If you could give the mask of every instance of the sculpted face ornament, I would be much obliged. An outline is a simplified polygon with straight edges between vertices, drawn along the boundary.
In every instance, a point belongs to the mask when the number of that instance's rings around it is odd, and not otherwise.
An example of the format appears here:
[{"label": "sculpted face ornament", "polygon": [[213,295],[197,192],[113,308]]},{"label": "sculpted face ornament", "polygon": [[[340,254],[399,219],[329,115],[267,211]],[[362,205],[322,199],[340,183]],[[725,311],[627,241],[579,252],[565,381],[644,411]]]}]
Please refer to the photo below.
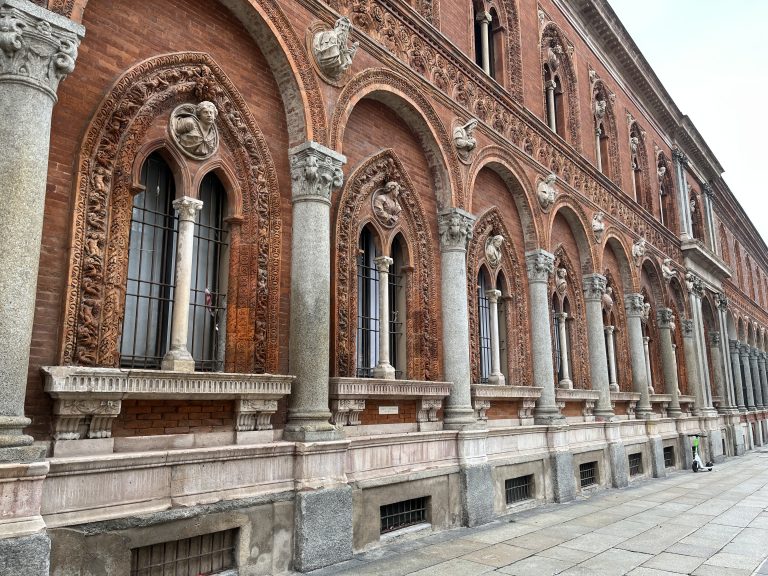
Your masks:
[{"label": "sculpted face ornament", "polygon": [[400,184],[394,181],[388,181],[384,186],[375,190],[372,196],[372,207],[375,215],[381,224],[388,228],[394,227],[398,222],[402,208],[399,202],[399,197],[401,193],[401,188]]},{"label": "sculpted face ornament", "polygon": [[544,180],[540,181],[537,187],[537,197],[541,207],[543,210],[547,210],[554,204],[557,194],[554,184],[557,177],[555,173],[550,173]]},{"label": "sculpted face ornament", "polygon": [[561,296],[565,294],[567,290],[567,270],[564,268],[558,268],[556,272],[556,281],[555,279],[557,293],[561,295]]},{"label": "sculpted face ornament", "polygon": [[205,160],[214,154],[218,148],[219,142],[219,136],[215,122],[218,112],[214,104],[208,101],[203,101],[196,105],[183,104],[175,108],[172,113],[169,124],[169,133],[172,140],[185,155],[196,160]]},{"label": "sculpted face ornament", "polygon": [[666,258],[661,265],[662,274],[665,281],[668,282],[677,275],[677,271],[672,267],[672,259]]},{"label": "sculpted face ornament", "polygon": [[646,253],[646,241],[644,237],[640,237],[637,241],[634,242],[632,249],[632,255],[636,266],[640,266],[644,257]]},{"label": "sculpted face ornament", "polygon": [[598,211],[593,215],[592,224],[592,229],[596,240],[599,244],[601,242],[605,229],[604,218],[604,214],[602,211]]},{"label": "sculpted face ornament", "polygon": [[331,79],[338,80],[350,67],[359,45],[357,41],[348,46],[349,36],[352,28],[350,20],[344,16],[336,21],[333,29],[317,32],[314,37],[312,43],[313,53],[319,68]]},{"label": "sculpted face ornament", "polygon": [[500,262],[502,253],[501,252],[505,240],[503,236],[499,235],[488,237],[485,248],[486,262],[493,268],[497,267]]}]

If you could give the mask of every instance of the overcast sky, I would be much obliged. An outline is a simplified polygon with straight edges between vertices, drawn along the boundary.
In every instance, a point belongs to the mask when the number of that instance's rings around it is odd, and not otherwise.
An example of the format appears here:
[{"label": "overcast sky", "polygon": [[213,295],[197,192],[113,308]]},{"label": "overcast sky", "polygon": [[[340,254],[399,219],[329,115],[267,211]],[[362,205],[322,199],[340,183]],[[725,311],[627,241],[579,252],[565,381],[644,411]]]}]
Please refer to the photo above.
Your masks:
[{"label": "overcast sky", "polygon": [[768,105],[768,60],[765,49],[768,32],[768,0],[608,0],[681,111],[689,116],[724,169],[723,177],[764,239],[768,244],[768,193],[764,174],[768,167]]}]

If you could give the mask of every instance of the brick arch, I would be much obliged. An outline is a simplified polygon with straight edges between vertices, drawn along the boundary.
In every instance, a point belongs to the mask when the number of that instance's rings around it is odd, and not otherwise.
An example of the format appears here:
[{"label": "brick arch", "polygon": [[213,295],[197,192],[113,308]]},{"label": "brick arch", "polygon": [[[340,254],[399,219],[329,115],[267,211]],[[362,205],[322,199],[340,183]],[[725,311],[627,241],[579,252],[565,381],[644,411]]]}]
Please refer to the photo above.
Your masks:
[{"label": "brick arch", "polygon": [[480,172],[485,168],[489,169],[496,173],[506,184],[521,220],[522,227],[524,231],[524,247],[526,251],[538,249],[542,244],[537,222],[530,199],[535,197],[535,191],[523,169],[509,152],[497,146],[489,146],[482,149],[474,160],[467,178],[469,192],[467,201],[468,211],[472,212],[475,183]]},{"label": "brick arch", "polygon": [[549,243],[553,243],[552,232],[555,220],[558,214],[562,215],[568,224],[577,243],[580,275],[589,274],[599,272],[598,266],[598,260],[586,231],[586,224],[589,220],[581,205],[571,199],[561,195],[552,208],[548,228]]},{"label": "brick arch", "polygon": [[370,69],[360,73],[349,81],[339,95],[330,126],[329,142],[331,147],[342,152],[345,128],[348,120],[358,102],[365,98],[375,100],[387,106],[402,118],[414,132],[420,141],[431,171],[439,210],[455,207],[465,208],[466,202],[460,166],[454,150],[452,140],[432,105],[411,82],[399,74],[383,69]]},{"label": "brick arch", "polygon": [[507,332],[509,344],[507,348],[510,379],[514,371],[518,385],[530,385],[530,376],[532,369],[530,362],[531,353],[526,353],[530,347],[527,336],[528,303],[527,298],[527,282],[525,278],[525,266],[519,262],[513,239],[498,207],[493,207],[478,217],[467,250],[467,280],[469,305],[470,353],[473,382],[479,382],[480,358],[477,335],[479,326],[477,292],[475,288],[479,270],[484,266],[490,272],[494,270],[485,261],[485,247],[488,237],[502,235],[506,239],[502,252],[502,259],[495,273],[491,273],[491,282],[494,286],[499,273],[503,272],[509,295],[515,299],[514,304],[506,307]]},{"label": "brick arch", "polygon": [[646,294],[649,298],[650,302],[655,309],[665,307],[667,301],[665,295],[665,291],[660,270],[654,261],[650,257],[645,257],[641,264],[639,278],[641,290],[645,286],[650,289]]},{"label": "brick arch", "polygon": [[[220,157],[231,164],[226,171],[237,176],[237,185],[243,197],[242,224],[232,227],[228,319],[227,369],[235,371],[275,371],[278,367],[277,349],[281,230],[279,189],[276,173],[266,140],[240,94],[220,67],[205,53],[188,52],[163,55],[143,61],[123,74],[100,104],[85,133],[80,152],[75,186],[69,278],[66,300],[62,360],[66,364],[117,366],[128,262],[128,246],[134,189],[132,167],[149,131],[178,104],[208,99],[220,110],[217,125],[220,131]],[[238,311],[247,312],[251,319],[246,325],[238,324]]]},{"label": "brick arch", "polygon": [[614,228],[608,228],[605,233],[603,244],[603,253],[601,254],[600,267],[604,267],[604,255],[605,251],[611,249],[619,263],[619,272],[621,279],[622,287],[625,293],[634,292],[638,292],[639,288],[639,279],[636,275],[629,257],[631,251],[627,246],[623,236]]},{"label": "brick arch", "polygon": [[565,85],[565,93],[567,98],[566,119],[567,139],[577,150],[581,150],[581,134],[578,89],[577,76],[572,54],[573,47],[557,24],[553,22],[547,22],[542,29],[540,37],[541,55],[540,71],[541,81],[541,94],[545,94],[543,83],[544,79],[543,68],[548,59],[548,50],[559,45],[563,51],[559,55],[559,68],[562,72],[561,79]]},{"label": "brick arch", "polygon": [[440,285],[435,263],[438,258],[426,215],[408,174],[394,150],[386,149],[365,161],[350,175],[341,192],[334,230],[333,269],[334,317],[336,323],[333,333],[332,365],[337,376],[352,376],[355,372],[355,343],[357,320],[356,258],[358,251],[358,236],[363,227],[374,219],[370,199],[374,191],[392,179],[400,183],[402,190],[399,199],[402,210],[399,220],[390,235],[402,234],[407,245],[413,271],[407,285],[408,293],[407,334],[411,336],[407,341],[407,373],[411,379],[437,380],[439,376],[439,335],[436,287]]},{"label": "brick arch", "polygon": [[[279,0],[219,0],[247,29],[261,50],[271,69],[281,95],[287,120],[290,145],[297,145],[309,139],[323,144],[327,144],[327,119],[321,91],[302,39],[297,36],[292,25],[279,6]],[[48,9],[80,23],[90,0],[48,0]]]}]

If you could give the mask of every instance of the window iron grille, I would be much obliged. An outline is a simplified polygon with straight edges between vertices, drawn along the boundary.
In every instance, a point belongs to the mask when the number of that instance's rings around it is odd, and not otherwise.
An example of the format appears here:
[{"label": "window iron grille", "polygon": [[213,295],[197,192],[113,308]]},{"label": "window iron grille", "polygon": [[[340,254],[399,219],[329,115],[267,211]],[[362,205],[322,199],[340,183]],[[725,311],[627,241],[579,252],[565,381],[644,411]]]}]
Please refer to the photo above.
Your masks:
[{"label": "window iron grille", "polygon": [[489,288],[485,275],[481,270],[478,280],[478,330],[480,361],[480,383],[487,383],[491,370],[491,346],[490,323],[490,307],[486,292]]},{"label": "window iron grille", "polygon": [[629,464],[629,470],[630,476],[634,476],[639,475],[643,473],[642,458],[642,453],[635,453],[628,456]]},{"label": "window iron grille", "polygon": [[379,325],[378,295],[379,285],[379,275],[375,265],[376,251],[373,236],[366,228],[361,235],[357,268],[358,292],[357,349],[357,362],[356,377],[372,378],[372,373],[378,359]]},{"label": "window iron grille", "polygon": [[223,531],[131,549],[131,569],[130,576],[206,576],[216,574],[235,567],[235,548],[237,528]]},{"label": "window iron grille", "polygon": [[512,504],[532,498],[533,474],[505,480],[506,504]]},{"label": "window iron grille", "polygon": [[426,522],[427,514],[428,497],[422,497],[380,506],[380,516],[381,524],[380,533],[385,534],[391,532],[410,526]]},{"label": "window iron grille", "polygon": [[670,446],[664,448],[663,451],[664,460],[664,464],[666,468],[675,467],[675,458],[674,447]]},{"label": "window iron grille", "polygon": [[597,484],[597,461],[580,464],[579,468],[580,476],[580,487],[583,488]]},{"label": "window iron grille", "polygon": [[[401,368],[402,362],[400,358],[400,348],[399,344],[405,336],[404,329],[404,319],[398,307],[399,300],[398,295],[403,290],[404,277],[397,268],[396,271],[391,271],[388,276],[389,302],[390,313],[389,334],[389,345],[390,363],[395,369],[395,379],[401,379],[404,375]],[[397,259],[394,264],[397,265]]]}]

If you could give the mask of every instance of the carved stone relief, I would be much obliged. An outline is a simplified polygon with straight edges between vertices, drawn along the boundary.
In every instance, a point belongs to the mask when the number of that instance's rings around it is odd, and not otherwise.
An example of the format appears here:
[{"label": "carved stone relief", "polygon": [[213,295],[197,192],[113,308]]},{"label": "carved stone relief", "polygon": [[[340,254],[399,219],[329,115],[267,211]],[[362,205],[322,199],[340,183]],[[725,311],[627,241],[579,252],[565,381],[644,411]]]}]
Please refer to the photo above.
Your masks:
[{"label": "carved stone relief", "polygon": [[399,183],[395,181],[390,181],[374,191],[371,198],[373,212],[377,219],[384,227],[389,228],[396,226],[399,220],[402,208],[399,202],[399,197],[401,193],[401,187]]},{"label": "carved stone relief", "polygon": [[453,141],[460,161],[466,164],[470,164],[472,153],[477,146],[477,142],[473,134],[478,122],[476,119],[472,118],[464,124],[457,126],[453,129]]},{"label": "carved stone relief", "polygon": [[316,64],[323,77],[327,79],[332,83],[338,83],[350,68],[354,57],[359,46],[359,42],[349,43],[352,27],[351,21],[346,17],[342,17],[336,20],[333,29],[312,30],[311,50]]},{"label": "carved stone relief", "polygon": [[176,107],[171,114],[168,130],[170,137],[179,150],[187,156],[195,160],[204,160],[216,153],[219,145],[219,136],[215,121],[218,115],[218,111],[213,103],[208,101],[203,101],[196,105],[183,104]]},{"label": "carved stone relief", "polygon": [[558,193],[554,186],[557,178],[556,174],[553,173],[548,175],[537,184],[537,198],[542,209],[546,211],[554,204]]},{"label": "carved stone relief", "polygon": [[489,236],[486,241],[485,246],[485,259],[487,264],[492,268],[498,267],[501,261],[502,255],[502,251],[505,240],[504,236],[498,233],[497,235]]}]

